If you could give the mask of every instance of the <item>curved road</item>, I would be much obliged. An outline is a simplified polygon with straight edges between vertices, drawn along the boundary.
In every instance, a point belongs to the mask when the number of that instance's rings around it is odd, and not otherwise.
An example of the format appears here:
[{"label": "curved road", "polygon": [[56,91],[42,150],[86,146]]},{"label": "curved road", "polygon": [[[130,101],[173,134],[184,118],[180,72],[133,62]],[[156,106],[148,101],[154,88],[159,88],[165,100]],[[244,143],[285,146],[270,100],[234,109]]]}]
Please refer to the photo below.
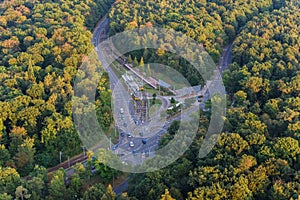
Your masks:
[{"label": "curved road", "polygon": [[[149,151],[154,151],[158,147],[158,143],[160,139],[161,135],[165,134],[168,128],[173,120],[180,120],[180,115],[170,121],[166,121],[168,122],[162,127],[160,131],[155,134],[154,136],[147,138],[147,143],[145,144],[142,143],[142,138],[134,138],[130,139],[135,144],[134,148],[129,146],[129,140],[124,139],[128,141],[124,143],[123,142],[119,145],[118,149],[120,148],[129,151],[133,148],[138,153]],[[109,21],[106,17],[99,25],[96,29],[94,34],[93,41],[94,45],[96,46],[105,39],[107,38],[107,33]],[[105,52],[105,50],[99,49],[96,47],[99,57],[102,61],[102,63],[107,70],[110,78],[111,84],[112,91],[119,80],[114,72],[103,59],[106,57],[102,54],[108,54],[113,52]],[[228,67],[231,62],[231,56],[232,42],[227,46],[225,47],[224,52],[220,60],[218,69],[219,69],[220,74]],[[203,98],[203,103],[210,98],[208,91]],[[114,190],[120,192],[122,191],[118,187]],[[124,184],[122,184],[123,190],[124,188]],[[166,103],[164,98],[164,104]]]},{"label": "curved road", "polygon": [[[110,80],[110,86],[112,91],[119,81],[117,76],[114,72],[108,65],[103,58],[105,58],[104,51],[97,49],[97,45],[106,39],[109,22],[109,19],[106,17],[100,20],[101,21],[96,28],[93,35],[92,41],[96,48],[99,57],[101,58],[103,66],[105,67],[108,73]],[[147,144],[144,145],[141,140],[141,138],[134,138],[132,139],[136,145],[135,144],[135,149],[139,152],[144,152],[148,150],[153,150],[158,147],[158,142],[161,136],[166,133],[168,128],[173,120],[180,120],[180,115],[171,120],[166,122],[159,132],[158,132],[153,136],[147,139]],[[61,167],[65,169],[67,174],[73,174],[73,169],[69,167],[72,166],[79,162],[84,163],[86,162],[86,157],[82,154],[74,157],[68,161],[62,163],[52,168],[48,169],[48,172],[52,172],[55,171]],[[219,67],[218,67],[220,74],[227,68],[231,62],[231,58],[232,52],[232,42],[224,49],[224,53],[220,59]],[[115,187],[114,190],[118,195],[126,189],[128,183],[128,179],[119,186]],[[207,94],[203,97],[203,101],[208,100],[210,97],[209,93],[205,93]],[[124,148],[130,149],[128,141],[127,143],[121,145],[128,145]],[[165,103],[169,103],[164,101],[166,99],[162,99]],[[106,52],[108,54],[112,52]]]}]

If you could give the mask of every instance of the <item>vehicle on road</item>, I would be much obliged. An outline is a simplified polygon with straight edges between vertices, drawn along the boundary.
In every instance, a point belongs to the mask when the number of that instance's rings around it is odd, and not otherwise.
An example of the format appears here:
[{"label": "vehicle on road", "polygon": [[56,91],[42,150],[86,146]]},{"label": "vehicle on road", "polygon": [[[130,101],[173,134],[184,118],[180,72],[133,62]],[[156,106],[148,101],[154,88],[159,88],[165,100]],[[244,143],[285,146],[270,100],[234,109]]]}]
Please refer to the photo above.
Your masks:
[{"label": "vehicle on road", "polygon": [[122,138],[123,137],[125,136],[125,132],[121,132],[120,134]]},{"label": "vehicle on road", "polygon": [[112,150],[116,150],[118,148],[118,144],[117,144],[113,146],[112,149]]},{"label": "vehicle on road", "polygon": [[137,154],[137,150],[133,150],[132,152],[135,157]]},{"label": "vehicle on road", "polygon": [[165,130],[161,130],[156,134],[159,136],[163,135],[166,131]]},{"label": "vehicle on road", "polygon": [[147,139],[143,138],[145,139],[142,139],[142,143],[145,144],[147,143]]},{"label": "vehicle on road", "polygon": [[128,138],[131,138],[132,136],[130,132],[128,132],[127,135]]},{"label": "vehicle on road", "polygon": [[204,95],[200,95],[196,97],[196,99],[198,102],[202,102],[203,96]]},{"label": "vehicle on road", "polygon": [[132,141],[130,141],[129,145],[130,147],[134,147],[134,142]]},{"label": "vehicle on road", "polygon": [[125,121],[123,125],[125,127],[127,127],[127,123]]},{"label": "vehicle on road", "polygon": [[124,109],[122,108],[120,108],[120,113],[123,114],[124,113]]}]

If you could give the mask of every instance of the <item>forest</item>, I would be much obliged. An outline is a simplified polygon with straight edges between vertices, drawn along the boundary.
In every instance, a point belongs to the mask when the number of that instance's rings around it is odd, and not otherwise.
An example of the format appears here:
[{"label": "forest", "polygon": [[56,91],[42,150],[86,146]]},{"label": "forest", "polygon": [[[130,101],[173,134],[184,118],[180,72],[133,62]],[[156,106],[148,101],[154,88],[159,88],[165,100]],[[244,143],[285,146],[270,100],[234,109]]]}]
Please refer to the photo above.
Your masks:
[{"label": "forest", "polygon": [[[159,3],[152,1],[140,1],[128,0],[119,4],[110,11],[112,33],[147,26],[159,26],[173,29],[185,33],[202,44],[216,62],[219,58],[225,45],[233,40],[233,61],[228,70],[224,72],[223,79],[228,95],[229,103],[224,130],[212,152],[205,158],[199,160],[196,156],[208,124],[205,114],[201,119],[201,126],[198,131],[198,138],[184,155],[172,165],[157,172],[136,175],[132,175],[128,190],[128,194],[139,199],[259,199],[299,199],[299,171],[300,167],[299,126],[299,90],[300,86],[299,71],[299,47],[300,43],[299,26],[299,3],[292,1],[252,1],[248,2],[240,1],[163,1]],[[159,56],[158,51],[144,57],[145,50],[138,53],[134,52],[129,57],[143,58],[144,63],[151,62]],[[174,137],[170,131],[161,142],[162,146]],[[167,59],[158,59],[162,62],[168,63]],[[180,69],[180,64],[174,69]],[[167,195],[162,198],[161,194]]]},{"label": "forest", "polygon": [[[300,4],[295,0],[199,0],[123,0],[111,7],[113,0],[63,0],[59,1],[49,0],[36,1],[26,0],[2,2],[0,6],[0,164],[0,199],[109,199],[128,200],[143,199],[147,200],[184,199],[192,200],[201,199],[268,199],[285,200],[300,199],[300,194],[300,70]],[[232,63],[222,76],[226,88],[228,105],[224,130],[213,150],[204,158],[198,158],[198,152],[210,122],[205,112],[201,113],[200,122],[196,138],[184,155],[171,165],[158,171],[141,174],[130,174],[128,191],[118,196],[114,193],[111,184],[112,177],[122,174],[105,166],[98,160],[94,161],[92,153],[88,152],[87,167],[77,164],[72,178],[68,180],[66,172],[62,169],[48,175],[47,168],[60,164],[59,154],[61,150],[63,160],[82,153],[82,145],[72,118],[72,102],[74,77],[81,64],[94,47],[91,41],[93,29],[97,23],[107,12],[110,20],[109,30],[111,35],[127,30],[146,27],[160,27],[169,28],[186,34],[202,45],[217,64],[225,47],[233,41]],[[127,55],[134,62],[150,63],[155,60],[168,65],[185,75],[192,85],[203,84],[203,80],[199,79],[182,58],[177,58],[172,53],[149,49],[144,49]],[[104,73],[99,84],[96,98],[98,119],[103,129],[108,129],[112,123],[111,94],[108,75]],[[160,142],[161,146],[167,144],[176,134],[172,125]],[[100,183],[91,182],[95,174],[91,173],[92,166],[96,166]],[[168,45],[175,45],[175,40]],[[171,56],[175,61],[168,61]]]},{"label": "forest", "polygon": [[[63,161],[82,152],[82,145],[72,120],[72,111],[71,98],[73,94],[73,79],[84,58],[93,48],[91,41],[93,29],[98,21],[110,8],[112,1],[101,0],[93,1],[89,0],[79,1],[50,1],[46,0],[40,1],[23,0],[21,1],[5,1],[1,3],[0,12],[0,92],[0,192],[0,199],[54,199],[62,199],[61,194],[74,195],[69,191],[64,192],[60,190],[65,183],[65,172],[60,171],[55,174],[50,182],[46,169],[56,165],[60,162],[59,152],[62,152],[61,159]],[[98,93],[97,97],[98,107],[98,118],[104,129],[109,127],[111,123],[111,92],[109,88],[109,80],[107,74],[103,74]],[[72,181],[77,184],[80,179],[75,177]],[[100,185],[101,190],[107,190]]]}]

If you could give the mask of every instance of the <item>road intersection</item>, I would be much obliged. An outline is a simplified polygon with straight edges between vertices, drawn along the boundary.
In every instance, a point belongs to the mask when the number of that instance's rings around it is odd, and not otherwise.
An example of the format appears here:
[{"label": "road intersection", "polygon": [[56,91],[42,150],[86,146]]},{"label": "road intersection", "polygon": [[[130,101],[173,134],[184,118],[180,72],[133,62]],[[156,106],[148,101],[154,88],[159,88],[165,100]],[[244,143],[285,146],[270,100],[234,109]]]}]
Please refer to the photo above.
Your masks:
[{"label": "road intersection", "polygon": [[[106,60],[107,58],[111,59],[114,56],[113,47],[107,47],[112,43],[103,46],[99,50],[99,44],[108,38],[108,28],[109,22],[108,18],[105,18],[96,29],[94,33],[93,41],[100,60],[107,71],[109,76],[111,85],[110,85],[113,92],[114,106],[114,118],[117,126],[121,132],[125,133],[125,135],[119,137],[119,143],[114,147],[118,146],[113,151],[117,154],[122,155],[121,160],[132,163],[133,160],[138,160],[137,158],[143,157],[143,153],[148,152],[151,158],[155,153],[155,149],[158,148],[158,144],[161,136],[166,133],[168,128],[171,124],[172,121],[176,120],[189,119],[189,112],[182,112],[180,115],[169,120],[160,121],[158,111],[152,118],[150,124],[145,124],[142,128],[141,125],[137,125],[134,118],[132,108],[130,105],[131,98],[124,86],[115,73],[109,66]],[[232,42],[224,49],[224,53],[220,60],[219,67],[213,80],[209,82],[215,84],[214,82],[221,77],[220,73],[228,67],[231,61],[231,54]],[[204,109],[205,103],[210,97],[209,87],[213,87],[216,85],[208,86],[208,84],[201,89],[202,101],[200,104],[195,102],[191,109],[195,110]],[[157,99],[161,100],[163,104],[159,111],[160,112],[169,106],[169,97],[157,96]],[[147,138],[147,143],[143,145],[142,140],[142,139]],[[124,114],[120,114],[119,109],[124,108]],[[129,146],[131,140],[134,144],[134,146]],[[120,56],[115,55],[115,61]],[[127,137],[128,132],[132,136]],[[140,132],[144,132],[141,137]]]}]

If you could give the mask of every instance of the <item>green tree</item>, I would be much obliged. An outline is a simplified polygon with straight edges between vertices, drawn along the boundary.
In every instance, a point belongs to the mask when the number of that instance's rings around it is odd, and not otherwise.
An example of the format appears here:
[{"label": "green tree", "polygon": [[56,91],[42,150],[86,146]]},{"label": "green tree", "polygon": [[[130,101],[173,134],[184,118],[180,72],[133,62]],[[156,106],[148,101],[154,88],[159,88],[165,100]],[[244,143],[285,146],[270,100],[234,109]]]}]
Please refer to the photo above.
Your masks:
[{"label": "green tree", "polygon": [[42,199],[44,198],[43,193],[43,191],[46,189],[45,184],[42,178],[38,177],[33,177],[32,179],[27,181],[27,185],[26,187],[29,191],[31,195],[30,199],[37,200]]},{"label": "green tree", "polygon": [[136,57],[135,56],[133,63],[133,67],[137,67],[138,65],[138,61]]},{"label": "green tree", "polygon": [[171,96],[170,102],[171,104],[175,104],[176,102],[176,100],[172,97]]},{"label": "green tree", "polygon": [[155,94],[157,93],[153,93],[152,98],[152,104],[155,104],[157,95]]},{"label": "green tree", "polygon": [[84,194],[83,199],[86,200],[104,200],[109,199],[108,193],[107,192],[103,185],[102,185],[98,183],[94,185],[89,188]]},{"label": "green tree", "polygon": [[0,193],[0,199],[3,200],[10,200],[14,198],[10,195],[6,193],[2,193],[1,195]]},{"label": "green tree", "polygon": [[129,53],[128,59],[128,63],[131,64],[133,63],[133,61],[130,54]]},{"label": "green tree", "polygon": [[144,59],[145,58],[141,57],[139,65],[141,67],[141,71],[142,73],[145,72],[145,65],[144,67],[145,63],[144,65]]},{"label": "green tree", "polygon": [[70,197],[71,198],[76,198],[74,199],[81,197],[81,188],[83,184],[81,179],[80,179],[79,175],[75,173],[72,177],[68,190],[68,194]]},{"label": "green tree", "polygon": [[276,153],[276,155],[281,156],[279,157],[287,158],[291,159],[295,161],[297,159],[297,155],[299,155],[300,153],[300,149],[298,140],[296,140],[290,137],[286,137],[284,138],[280,138],[276,141],[274,145],[274,149]]},{"label": "green tree", "polygon": [[180,127],[180,121],[176,120],[174,121],[173,121],[168,129],[168,133],[172,134],[170,135],[175,135],[178,130]]},{"label": "green tree", "polygon": [[21,175],[23,175],[27,174],[32,171],[32,170],[34,166],[34,160],[35,148],[33,148],[34,144],[34,139],[31,139],[27,137],[23,143],[23,144],[20,145],[18,149],[18,152],[14,158],[16,165],[20,171]]},{"label": "green tree", "polygon": [[7,193],[11,195],[14,195],[15,193],[15,189],[20,185],[21,181],[21,180],[20,176],[16,170],[16,169],[8,167],[4,168],[0,167],[0,179],[1,179],[0,183],[1,193]]},{"label": "green tree", "polygon": [[65,178],[65,173],[63,169],[59,169],[58,171],[54,172],[52,179],[50,182],[49,189],[49,198],[52,199],[63,199],[66,193]]}]

